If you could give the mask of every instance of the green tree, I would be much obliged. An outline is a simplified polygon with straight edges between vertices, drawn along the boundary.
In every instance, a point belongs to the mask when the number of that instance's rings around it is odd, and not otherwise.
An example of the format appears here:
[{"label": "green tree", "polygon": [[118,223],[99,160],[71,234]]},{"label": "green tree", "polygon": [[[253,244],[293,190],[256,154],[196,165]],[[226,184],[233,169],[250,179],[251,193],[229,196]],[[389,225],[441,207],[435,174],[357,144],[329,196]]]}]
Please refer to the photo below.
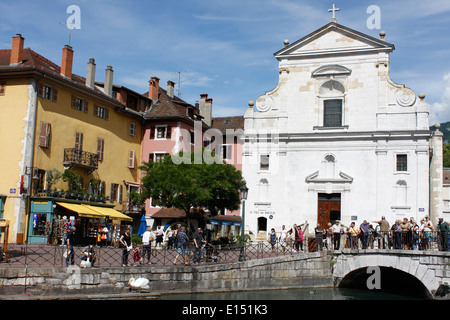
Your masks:
[{"label": "green tree", "polygon": [[444,144],[443,147],[443,166],[447,168],[450,167],[450,144]]},{"label": "green tree", "polygon": [[[142,181],[143,189],[142,196],[145,198],[153,198],[153,200],[158,206],[181,209],[186,213],[188,227],[190,225],[189,220],[194,217],[190,209],[207,209],[212,217],[217,214],[220,209],[237,210],[240,204],[239,189],[245,182],[240,171],[230,164],[218,163],[206,163],[203,157],[206,151],[204,150],[196,154],[191,152],[174,156],[170,155],[166,156],[162,162],[145,162],[141,168],[145,175]],[[179,162],[180,156],[186,161]],[[198,159],[201,159],[200,164]]]}]

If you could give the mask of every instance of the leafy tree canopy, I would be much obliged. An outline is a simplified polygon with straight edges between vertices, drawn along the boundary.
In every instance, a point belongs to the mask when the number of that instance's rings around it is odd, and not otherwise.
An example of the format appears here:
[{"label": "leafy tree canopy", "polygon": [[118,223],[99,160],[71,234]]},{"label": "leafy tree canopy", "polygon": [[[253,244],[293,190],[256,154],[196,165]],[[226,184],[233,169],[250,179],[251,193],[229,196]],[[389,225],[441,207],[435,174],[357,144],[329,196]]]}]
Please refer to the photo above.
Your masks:
[{"label": "leafy tree canopy", "polygon": [[[181,209],[185,211],[188,221],[191,214],[191,209],[199,209],[203,208],[208,210],[211,216],[217,215],[219,209],[237,210],[240,204],[239,189],[245,182],[240,171],[230,164],[223,163],[216,161],[205,161],[204,155],[209,152],[203,150],[196,153],[190,152],[182,154],[170,155],[166,156],[162,162],[150,162],[144,163],[141,169],[145,174],[142,180],[143,189],[142,196],[146,199],[151,197],[158,206]],[[179,161],[181,156],[185,161]]]}]

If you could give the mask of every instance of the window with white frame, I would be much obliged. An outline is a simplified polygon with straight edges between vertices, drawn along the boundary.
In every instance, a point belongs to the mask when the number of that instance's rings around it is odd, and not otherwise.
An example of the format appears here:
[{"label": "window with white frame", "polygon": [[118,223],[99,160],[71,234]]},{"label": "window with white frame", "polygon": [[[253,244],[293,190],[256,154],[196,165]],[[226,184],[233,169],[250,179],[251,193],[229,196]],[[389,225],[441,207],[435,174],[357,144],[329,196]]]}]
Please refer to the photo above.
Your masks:
[{"label": "window with white frame", "polygon": [[407,154],[397,154],[396,157],[396,171],[399,172],[407,172],[408,170],[407,158]]},{"label": "window with white frame", "polygon": [[319,109],[321,112],[321,124],[319,121],[319,127],[328,128],[335,128],[344,127],[344,105],[345,89],[343,85],[338,81],[334,80],[330,80],[323,83],[319,91]]},{"label": "window with white frame", "polygon": [[157,126],[156,129],[156,139],[166,139],[167,133],[167,126]]},{"label": "window with white frame", "polygon": [[262,171],[268,171],[269,169],[269,160],[270,162],[269,155],[267,154],[263,154],[265,155],[260,155],[260,168],[258,168]]}]

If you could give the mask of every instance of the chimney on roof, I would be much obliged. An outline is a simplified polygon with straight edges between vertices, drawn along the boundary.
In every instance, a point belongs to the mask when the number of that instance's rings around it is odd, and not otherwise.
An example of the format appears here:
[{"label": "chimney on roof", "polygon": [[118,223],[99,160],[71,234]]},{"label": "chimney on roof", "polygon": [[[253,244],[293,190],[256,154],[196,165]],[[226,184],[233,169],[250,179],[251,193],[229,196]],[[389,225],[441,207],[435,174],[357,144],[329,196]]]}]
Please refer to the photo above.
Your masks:
[{"label": "chimney on roof", "polygon": [[72,77],[73,57],[74,52],[71,46],[67,45],[63,48],[62,58],[61,69],[61,74],[66,77],[70,78]]},{"label": "chimney on roof", "polygon": [[208,98],[208,94],[201,94],[200,97],[200,115],[204,118],[203,120],[206,125],[211,126],[212,120],[212,98]]},{"label": "chimney on roof", "polygon": [[108,65],[105,71],[105,72],[104,93],[109,96],[112,96],[113,80],[113,67],[110,65]]},{"label": "chimney on roof", "polygon": [[12,46],[10,58],[10,64],[17,64],[22,62],[23,60],[24,39],[21,34],[15,34],[17,35],[12,38]]},{"label": "chimney on roof", "polygon": [[167,94],[170,98],[174,98],[174,90],[175,84],[174,82],[169,80],[167,83]]},{"label": "chimney on roof", "polygon": [[149,82],[149,98],[150,98],[154,101],[158,100],[159,96],[159,81],[160,79],[156,77],[152,77],[150,81]]},{"label": "chimney on roof", "polygon": [[96,67],[95,60],[94,58],[90,58],[88,63],[87,66],[86,82],[86,86],[87,86],[93,89],[95,84],[95,77]]}]

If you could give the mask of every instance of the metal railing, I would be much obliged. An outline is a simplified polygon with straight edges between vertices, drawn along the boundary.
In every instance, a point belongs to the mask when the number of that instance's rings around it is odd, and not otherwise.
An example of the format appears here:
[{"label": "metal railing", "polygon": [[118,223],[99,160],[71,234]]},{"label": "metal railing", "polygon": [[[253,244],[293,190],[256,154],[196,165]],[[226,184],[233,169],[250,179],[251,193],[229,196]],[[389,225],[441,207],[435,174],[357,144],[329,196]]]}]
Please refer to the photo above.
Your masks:
[{"label": "metal railing", "polygon": [[[178,249],[165,246],[159,247],[152,246],[148,253],[141,244],[128,251],[121,248],[108,246],[99,247],[94,245],[95,257],[94,267],[121,267],[124,263],[130,266],[169,266],[174,264],[178,254]],[[67,249],[65,245],[13,244],[9,244],[7,252],[0,252],[0,268],[47,267],[64,267],[71,264],[71,254],[67,259],[63,256]],[[443,238],[436,231],[429,234],[419,233],[417,240],[406,236],[400,237],[390,232],[384,235],[379,234],[370,239],[366,248],[371,249],[426,250],[443,250],[439,241]],[[302,245],[281,243],[277,241],[273,246],[266,241],[251,243],[247,243],[244,248],[245,260],[260,259],[316,251],[319,239],[309,238],[304,240]],[[193,264],[198,261],[202,264],[231,263],[240,261],[241,253],[241,247],[235,244],[227,245],[206,245],[198,252],[191,241],[187,246],[186,251],[188,263]],[[353,239],[345,234],[341,236],[339,249],[362,249],[362,241],[360,237]],[[85,246],[74,246],[73,251],[73,264],[80,266]],[[333,243],[323,237],[323,250],[334,250]],[[177,265],[184,265],[184,258],[181,254],[177,260]],[[383,238],[385,242],[386,247],[383,247]]]},{"label": "metal railing", "polygon": [[68,148],[64,149],[64,163],[69,164],[75,164],[84,166],[92,168],[98,168],[98,156],[97,154],[84,151],[73,148]]}]

